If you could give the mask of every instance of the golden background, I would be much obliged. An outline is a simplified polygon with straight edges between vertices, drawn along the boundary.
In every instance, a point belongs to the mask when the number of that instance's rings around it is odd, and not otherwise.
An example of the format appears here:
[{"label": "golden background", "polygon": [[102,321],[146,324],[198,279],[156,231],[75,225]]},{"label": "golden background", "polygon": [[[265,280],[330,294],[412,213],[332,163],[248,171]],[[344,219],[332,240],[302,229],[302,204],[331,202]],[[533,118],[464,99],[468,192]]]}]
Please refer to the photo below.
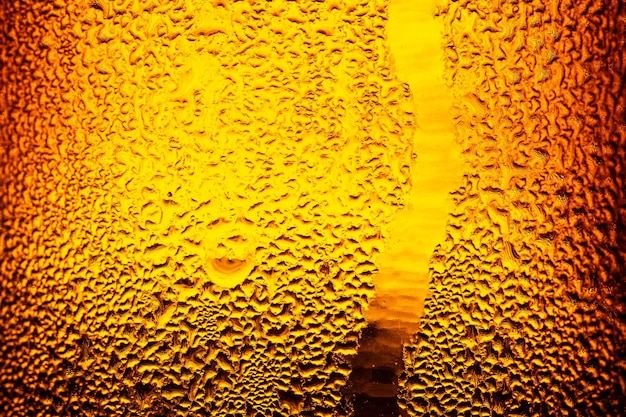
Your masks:
[{"label": "golden background", "polygon": [[0,3],[0,415],[13,416],[617,416],[626,415],[626,304],[624,298],[624,146],[626,139],[624,68],[625,5],[618,0],[392,1],[61,1]]}]

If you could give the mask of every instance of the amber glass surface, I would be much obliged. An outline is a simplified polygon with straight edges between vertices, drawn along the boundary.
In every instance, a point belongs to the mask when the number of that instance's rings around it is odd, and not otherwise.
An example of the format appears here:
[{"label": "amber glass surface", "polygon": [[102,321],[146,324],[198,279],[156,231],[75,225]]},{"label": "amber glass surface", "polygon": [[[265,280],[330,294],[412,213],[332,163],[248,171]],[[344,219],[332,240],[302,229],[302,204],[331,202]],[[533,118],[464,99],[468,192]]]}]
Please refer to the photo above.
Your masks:
[{"label": "amber glass surface", "polygon": [[18,0],[0,2],[0,416],[300,417],[497,416],[626,416],[626,196],[624,173],[626,153],[626,6],[621,0],[376,0],[372,1],[234,0]]}]

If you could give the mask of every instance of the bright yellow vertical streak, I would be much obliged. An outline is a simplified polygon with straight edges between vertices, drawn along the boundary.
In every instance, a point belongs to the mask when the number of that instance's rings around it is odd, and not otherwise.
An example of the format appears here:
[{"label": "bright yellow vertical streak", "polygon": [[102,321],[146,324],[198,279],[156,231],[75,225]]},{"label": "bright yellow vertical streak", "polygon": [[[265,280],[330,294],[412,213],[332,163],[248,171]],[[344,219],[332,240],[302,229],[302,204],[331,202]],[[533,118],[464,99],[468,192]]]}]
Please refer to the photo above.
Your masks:
[{"label": "bright yellow vertical streak", "polygon": [[444,240],[444,229],[448,213],[452,210],[452,202],[449,193],[458,186],[462,173],[461,150],[454,140],[452,119],[449,111],[452,100],[443,78],[444,68],[442,41],[443,23],[434,16],[436,1],[391,0],[387,30],[389,44],[399,79],[409,84],[415,101],[418,128],[414,137],[415,162],[412,172],[412,188],[406,208],[397,214],[391,226],[387,250],[382,253],[378,263],[380,270],[376,284],[377,296],[368,315],[370,321],[384,327],[405,328],[411,333],[421,314],[427,287],[429,259],[437,243]]}]

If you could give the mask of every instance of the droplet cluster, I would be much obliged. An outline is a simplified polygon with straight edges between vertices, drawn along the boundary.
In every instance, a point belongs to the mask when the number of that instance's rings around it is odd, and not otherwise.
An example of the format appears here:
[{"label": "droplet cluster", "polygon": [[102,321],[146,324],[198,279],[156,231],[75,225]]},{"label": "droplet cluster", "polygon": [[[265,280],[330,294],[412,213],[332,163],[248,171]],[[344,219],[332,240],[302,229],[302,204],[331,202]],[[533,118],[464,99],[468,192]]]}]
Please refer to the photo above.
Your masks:
[{"label": "droplet cluster", "polygon": [[325,2],[307,1],[96,1],[0,2],[0,412],[7,416],[319,416],[346,415],[351,407],[340,400],[373,290],[374,263],[392,213],[402,206],[408,187],[414,115],[408,87],[395,78],[385,43],[386,2],[380,1]]},{"label": "droplet cluster", "polygon": [[462,186],[452,194],[457,208],[450,214],[446,239],[436,250],[431,263],[429,294],[419,333],[405,351],[405,370],[402,380],[401,406],[411,416],[461,415],[466,416],[626,416],[626,286],[624,282],[626,191],[624,182],[626,133],[624,74],[624,37],[626,26],[624,3],[617,1],[461,1],[449,1],[438,10],[445,26],[446,77],[455,97],[456,134],[468,167]]}]

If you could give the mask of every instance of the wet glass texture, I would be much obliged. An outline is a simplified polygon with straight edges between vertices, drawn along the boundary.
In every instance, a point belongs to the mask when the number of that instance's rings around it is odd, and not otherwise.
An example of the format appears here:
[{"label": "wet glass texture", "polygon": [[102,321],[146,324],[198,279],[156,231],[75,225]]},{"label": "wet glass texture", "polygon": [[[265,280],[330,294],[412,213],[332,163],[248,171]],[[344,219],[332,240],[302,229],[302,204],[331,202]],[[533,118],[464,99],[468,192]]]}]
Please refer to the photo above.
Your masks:
[{"label": "wet glass texture", "polygon": [[379,0],[369,1],[249,0],[94,0],[0,2],[0,416],[135,416],[158,417],[311,416],[315,417],[520,416],[626,416],[626,186],[624,182],[626,131],[625,65],[626,5],[618,0]]}]

